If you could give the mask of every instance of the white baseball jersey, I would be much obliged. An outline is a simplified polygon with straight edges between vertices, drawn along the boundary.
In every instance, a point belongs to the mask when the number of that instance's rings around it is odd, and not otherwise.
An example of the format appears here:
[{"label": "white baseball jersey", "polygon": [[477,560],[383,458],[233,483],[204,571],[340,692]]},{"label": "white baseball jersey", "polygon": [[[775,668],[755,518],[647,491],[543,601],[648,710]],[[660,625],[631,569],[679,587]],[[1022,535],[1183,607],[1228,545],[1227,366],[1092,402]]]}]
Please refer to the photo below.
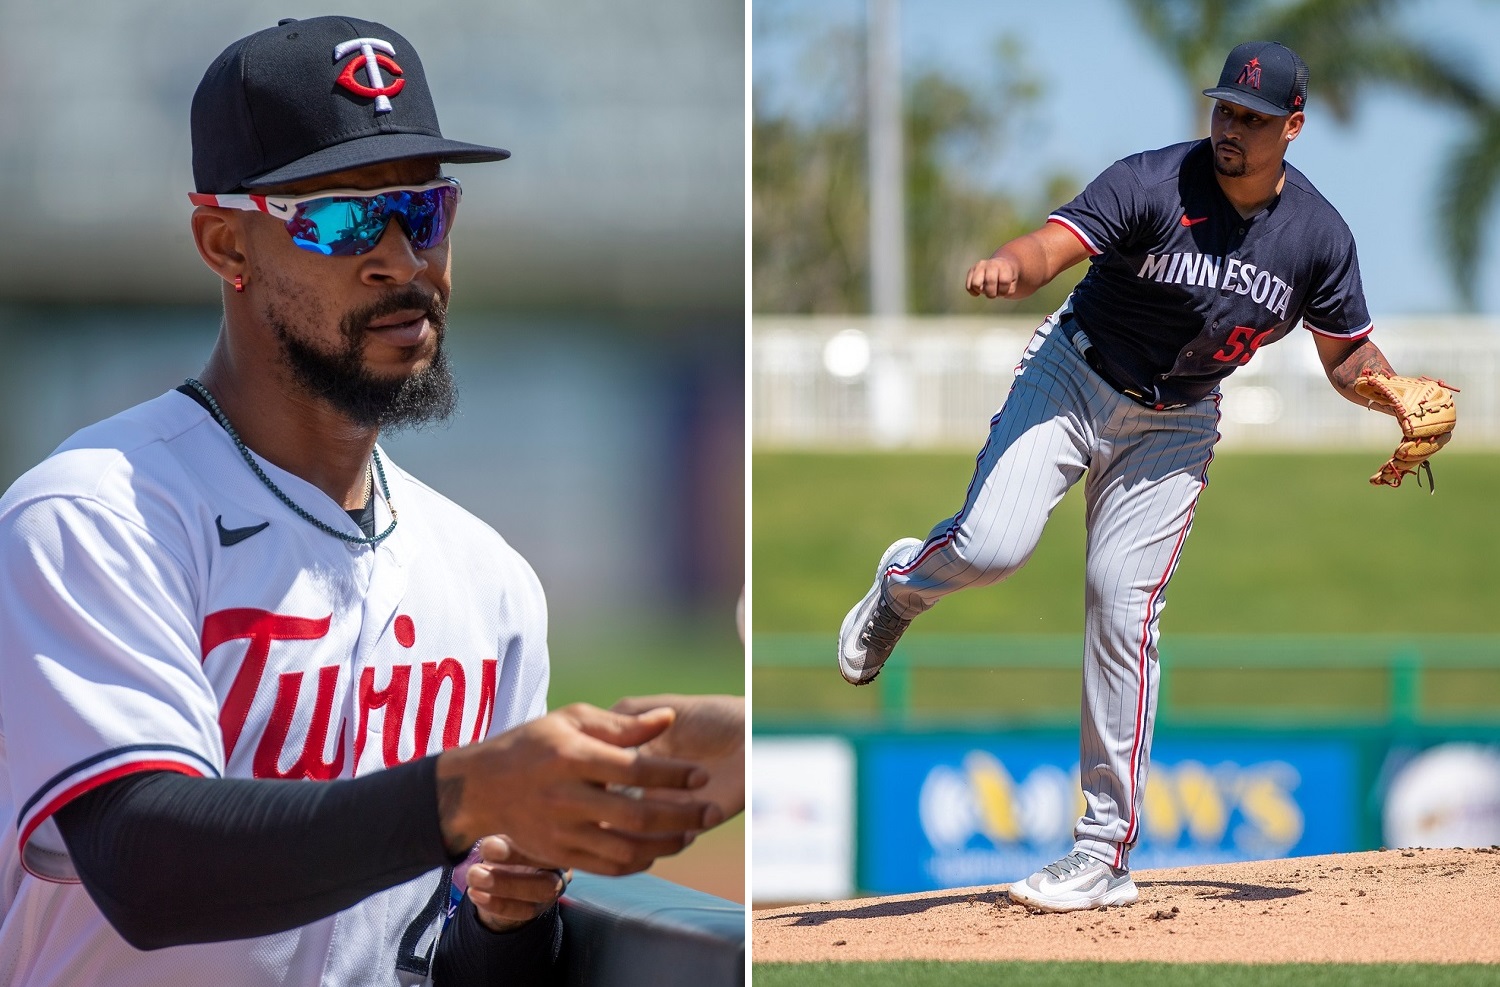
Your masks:
[{"label": "white baseball jersey", "polygon": [[[400,971],[403,938],[424,954],[438,928],[411,929],[438,889],[439,869],[316,923],[256,939],[138,951],[119,938],[79,883],[52,816],[68,800],[131,772],[166,770],[204,777],[331,779],[363,775],[502,731],[544,713],[548,673],[545,602],[528,564],[488,526],[386,461],[391,501],[401,517],[394,533],[376,546],[348,545],[293,514],[253,475],[229,435],[192,399],[176,390],[77,433],[0,499],[0,804],[7,828],[0,846],[0,985],[353,985],[421,983],[422,976]],[[312,485],[260,459],[260,465],[292,500],[327,524],[359,534],[345,510]],[[376,503],[377,531],[390,523],[390,503]]]}]

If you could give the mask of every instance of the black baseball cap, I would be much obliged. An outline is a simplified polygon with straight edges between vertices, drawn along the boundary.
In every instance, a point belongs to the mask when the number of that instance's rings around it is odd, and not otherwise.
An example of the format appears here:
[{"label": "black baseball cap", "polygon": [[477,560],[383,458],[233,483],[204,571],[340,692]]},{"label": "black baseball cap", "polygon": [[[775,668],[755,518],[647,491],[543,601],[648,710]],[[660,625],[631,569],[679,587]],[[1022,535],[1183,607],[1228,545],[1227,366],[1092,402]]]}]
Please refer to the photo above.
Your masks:
[{"label": "black baseball cap", "polygon": [[1226,61],[1217,87],[1202,91],[1205,96],[1233,103],[1266,115],[1283,116],[1304,110],[1307,96],[1308,67],[1297,54],[1279,43],[1267,41],[1254,41],[1240,44],[1232,50]]},{"label": "black baseball cap", "polygon": [[494,161],[510,157],[504,149],[444,139],[419,56],[406,38],[384,25],[351,17],[327,16],[302,20],[288,19],[233,43],[210,65],[195,93],[190,111],[194,182],[199,193],[226,193],[277,185],[372,164],[420,157],[458,163]]}]

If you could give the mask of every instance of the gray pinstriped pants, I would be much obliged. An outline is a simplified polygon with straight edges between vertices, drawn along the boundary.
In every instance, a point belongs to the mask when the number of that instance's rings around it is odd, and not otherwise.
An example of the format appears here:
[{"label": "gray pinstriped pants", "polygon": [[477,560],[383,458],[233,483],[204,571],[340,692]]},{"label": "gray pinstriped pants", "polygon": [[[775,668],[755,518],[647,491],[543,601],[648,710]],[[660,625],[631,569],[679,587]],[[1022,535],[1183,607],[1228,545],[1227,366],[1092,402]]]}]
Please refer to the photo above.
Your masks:
[{"label": "gray pinstriped pants", "polygon": [[1184,408],[1155,412],[1117,393],[1093,372],[1056,322],[1063,309],[1043,322],[1027,347],[1010,392],[979,455],[962,511],[935,526],[912,563],[888,571],[884,594],[898,614],[912,618],[951,592],[1002,580],[1023,566],[1035,549],[1047,519],[1069,488],[1087,473],[1085,488],[1087,538],[1085,639],[1081,717],[1080,769],[1086,809],[1075,828],[1075,848],[1122,868],[1140,831],[1139,809],[1148,769],[1159,677],[1157,639],[1166,586],[1179,561],[1218,435],[1218,393]]}]

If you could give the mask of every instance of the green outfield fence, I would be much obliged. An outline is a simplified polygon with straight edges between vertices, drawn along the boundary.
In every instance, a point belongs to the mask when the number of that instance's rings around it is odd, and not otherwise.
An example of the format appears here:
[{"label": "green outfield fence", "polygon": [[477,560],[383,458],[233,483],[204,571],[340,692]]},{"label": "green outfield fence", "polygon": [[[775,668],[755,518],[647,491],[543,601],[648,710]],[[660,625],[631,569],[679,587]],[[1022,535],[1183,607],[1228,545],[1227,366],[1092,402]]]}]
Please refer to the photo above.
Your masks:
[{"label": "green outfield fence", "polygon": [[[1159,652],[1162,671],[1157,723],[1164,726],[1262,725],[1382,725],[1459,724],[1500,727],[1500,635],[1430,635],[1399,638],[1385,635],[1183,635],[1163,635]],[[897,727],[977,721],[1053,725],[1076,721],[1082,638],[1075,635],[908,635],[872,687],[853,691],[841,682],[835,667],[834,635],[757,634],[753,646],[757,723],[851,721]]]}]

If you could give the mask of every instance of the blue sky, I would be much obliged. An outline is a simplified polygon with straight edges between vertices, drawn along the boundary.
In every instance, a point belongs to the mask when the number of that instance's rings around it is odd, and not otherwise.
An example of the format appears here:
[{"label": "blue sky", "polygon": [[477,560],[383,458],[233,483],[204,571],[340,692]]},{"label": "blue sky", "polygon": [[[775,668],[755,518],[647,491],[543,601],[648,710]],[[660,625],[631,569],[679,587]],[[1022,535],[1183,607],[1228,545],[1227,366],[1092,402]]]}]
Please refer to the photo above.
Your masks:
[{"label": "blue sky", "polygon": [[[1040,176],[1062,169],[1086,181],[1120,156],[1198,136],[1189,129],[1195,107],[1205,128],[1209,100],[1183,87],[1135,25],[1122,0],[1053,0],[1047,3],[1014,3],[995,0],[902,0],[902,40],[905,71],[940,66],[950,73],[991,78],[995,40],[1005,33],[1017,39],[1046,90],[1025,127],[1025,147],[1011,145],[986,173],[996,185],[1034,193]],[[1312,66],[1308,124],[1288,156],[1341,212],[1355,234],[1370,308],[1376,316],[1451,312],[1457,308],[1457,296],[1440,254],[1430,211],[1440,164],[1463,133],[1460,117],[1391,91],[1376,91],[1361,100],[1349,127],[1318,113],[1317,66]],[[752,56],[756,95],[774,106],[805,110],[817,101],[799,70],[809,56],[805,39],[832,25],[862,25],[865,0],[755,0]],[[1426,0],[1407,4],[1402,23],[1452,57],[1468,59],[1492,87],[1500,87],[1500,55],[1488,41],[1500,37],[1500,4],[1483,0]],[[1500,314],[1500,230],[1496,230],[1480,262],[1479,305],[1483,313]]]}]

